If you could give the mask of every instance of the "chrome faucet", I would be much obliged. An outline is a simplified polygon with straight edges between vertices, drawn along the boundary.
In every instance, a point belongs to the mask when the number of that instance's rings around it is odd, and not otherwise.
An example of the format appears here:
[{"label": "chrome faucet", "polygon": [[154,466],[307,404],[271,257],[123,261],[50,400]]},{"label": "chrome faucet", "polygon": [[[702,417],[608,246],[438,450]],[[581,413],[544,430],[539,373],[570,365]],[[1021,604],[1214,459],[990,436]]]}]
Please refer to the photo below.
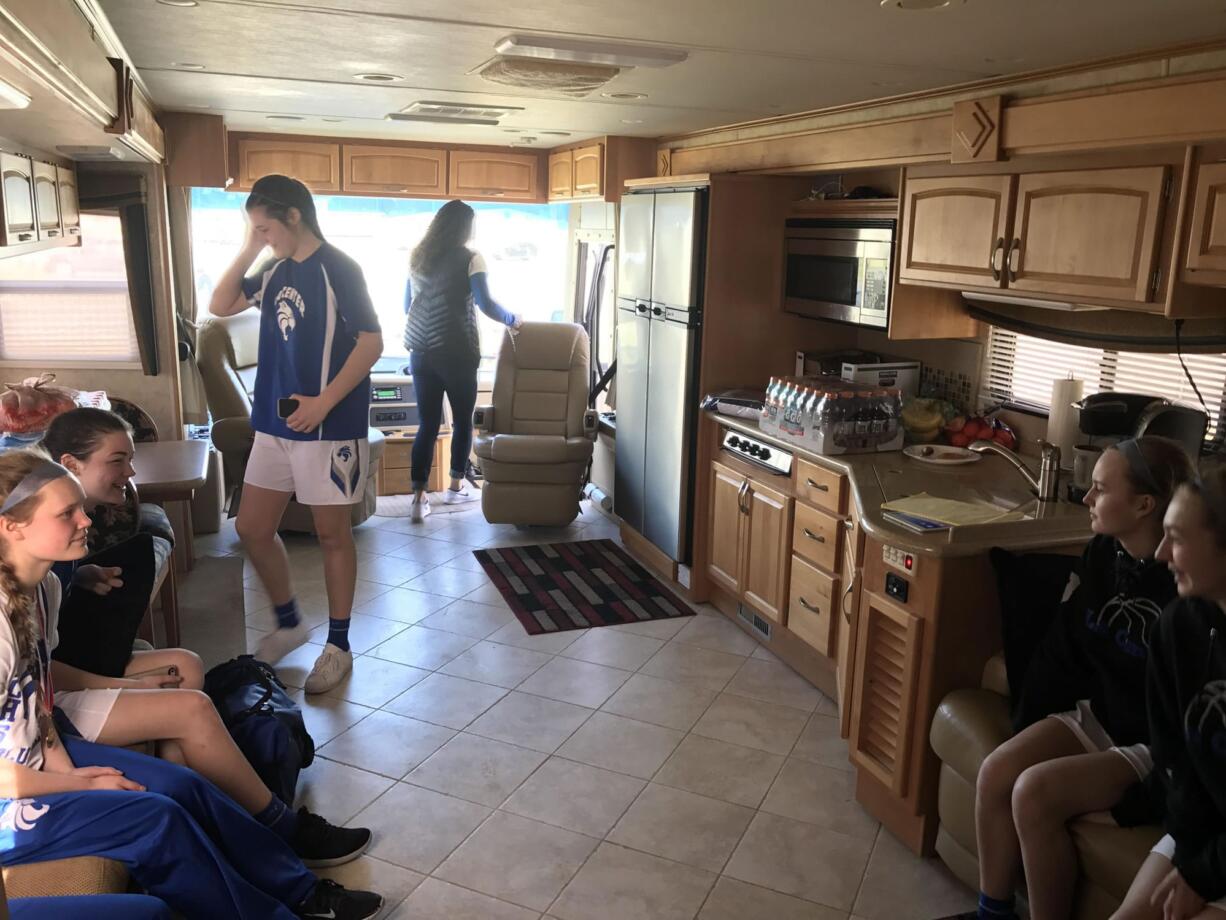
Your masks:
[{"label": "chrome faucet", "polygon": [[1059,499],[1060,449],[1047,441],[1040,441],[1041,455],[1039,472],[1037,478],[1015,453],[993,441],[978,440],[969,445],[969,449],[978,453],[991,453],[998,454],[1006,460],[1022,475],[1041,502],[1053,502]]}]

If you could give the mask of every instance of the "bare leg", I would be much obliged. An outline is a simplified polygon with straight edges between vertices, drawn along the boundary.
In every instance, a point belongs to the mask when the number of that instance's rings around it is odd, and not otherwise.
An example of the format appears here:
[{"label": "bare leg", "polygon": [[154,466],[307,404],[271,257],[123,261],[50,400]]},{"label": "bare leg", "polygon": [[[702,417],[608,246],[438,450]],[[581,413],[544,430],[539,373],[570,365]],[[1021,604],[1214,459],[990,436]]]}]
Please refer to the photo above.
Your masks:
[{"label": "bare leg", "polygon": [[203,689],[204,677],[204,668],[203,663],[197,654],[187,649],[165,649],[161,650],[134,652],[125,671],[125,676],[175,666],[183,680],[177,689],[198,690]]},{"label": "bare leg", "polygon": [[1171,860],[1159,854],[1150,853],[1141,866],[1123,902],[1110,920],[1162,920],[1163,914],[1162,906],[1154,907],[1150,904],[1150,897],[1172,867]]},{"label": "bare leg", "polygon": [[1108,751],[1060,758],[1032,766],[1022,773],[1013,789],[1013,814],[1022,852],[1032,920],[1062,920],[1071,914],[1079,868],[1074,843],[1067,826],[1069,821],[1080,815],[1107,810],[1117,803],[1129,787],[1138,782],[1137,773],[1126,759],[1118,753]]},{"label": "bare leg", "polygon": [[277,530],[292,494],[244,484],[236,525],[236,529],[246,551],[274,605],[286,604],[293,596],[288,558]]},{"label": "bare leg", "polygon": [[1012,897],[1022,862],[1021,850],[1014,822],[1012,804],[1014,786],[1020,774],[1035,764],[1061,757],[1084,753],[1084,747],[1065,724],[1053,719],[1044,719],[1019,733],[990,754],[981,765],[976,788],[976,829],[980,871],[980,890],[990,897],[1005,901]]},{"label": "bare leg", "polygon": [[311,506],[313,519],[322,551],[326,589],[329,605],[329,616],[334,619],[348,619],[351,613],[355,589],[357,568],[356,550],[353,538],[350,506],[346,505]]},{"label": "bare leg", "polygon": [[124,746],[147,741],[171,742],[185,765],[204,776],[251,814],[257,814],[270,804],[273,796],[238,749],[208,696],[198,691],[172,690],[123,690],[119,695],[97,740],[101,744]]}]

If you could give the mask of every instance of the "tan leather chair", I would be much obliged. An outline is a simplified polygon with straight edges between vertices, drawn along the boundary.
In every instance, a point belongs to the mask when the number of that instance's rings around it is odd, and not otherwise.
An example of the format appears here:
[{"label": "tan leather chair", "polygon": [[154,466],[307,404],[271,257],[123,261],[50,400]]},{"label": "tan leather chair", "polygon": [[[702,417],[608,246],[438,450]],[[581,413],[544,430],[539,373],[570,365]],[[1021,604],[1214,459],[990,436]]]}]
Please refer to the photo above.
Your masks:
[{"label": "tan leather chair", "polygon": [[491,405],[475,410],[475,450],[483,474],[482,510],[490,523],[565,526],[575,519],[596,433],[596,414],[587,408],[590,345],[582,326],[558,323],[524,323],[516,333],[505,333],[497,364]]},{"label": "tan leather chair", "polygon": [[[258,352],[260,317],[258,311],[250,310],[230,317],[211,318],[201,324],[197,339],[197,362],[201,373],[210,414],[213,420],[212,442],[222,455],[226,502],[230,518],[235,516],[240,502],[243,476],[254,438],[250,418]],[[384,435],[372,427],[368,432],[370,455],[368,477],[363,501],[352,505],[352,522],[356,527],[374,513],[377,495],[376,475],[384,447]],[[309,508],[291,500],[282,521],[282,530],[311,533],[315,530]]]},{"label": "tan leather chair", "polygon": [[[1003,657],[997,655],[986,664],[981,688],[956,690],[945,697],[935,714],[930,733],[931,745],[942,762],[939,778],[937,852],[955,874],[974,889],[978,890],[978,859],[975,828],[975,789],[979,769],[988,754],[1013,735],[1009,709],[1009,692]],[[1073,917],[1077,920],[1104,920],[1118,908],[1146,854],[1163,832],[1157,827],[1122,828],[1081,818],[1071,825],[1080,871]]]}]

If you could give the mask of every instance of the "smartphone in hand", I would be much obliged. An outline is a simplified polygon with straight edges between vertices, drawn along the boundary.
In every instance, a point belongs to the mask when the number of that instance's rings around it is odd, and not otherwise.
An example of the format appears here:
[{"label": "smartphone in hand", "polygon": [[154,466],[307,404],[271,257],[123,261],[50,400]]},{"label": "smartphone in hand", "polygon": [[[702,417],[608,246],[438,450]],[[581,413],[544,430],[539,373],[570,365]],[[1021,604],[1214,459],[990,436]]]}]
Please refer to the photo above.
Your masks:
[{"label": "smartphone in hand", "polygon": [[278,400],[278,417],[285,420],[299,408],[299,400],[290,398],[282,398]]}]

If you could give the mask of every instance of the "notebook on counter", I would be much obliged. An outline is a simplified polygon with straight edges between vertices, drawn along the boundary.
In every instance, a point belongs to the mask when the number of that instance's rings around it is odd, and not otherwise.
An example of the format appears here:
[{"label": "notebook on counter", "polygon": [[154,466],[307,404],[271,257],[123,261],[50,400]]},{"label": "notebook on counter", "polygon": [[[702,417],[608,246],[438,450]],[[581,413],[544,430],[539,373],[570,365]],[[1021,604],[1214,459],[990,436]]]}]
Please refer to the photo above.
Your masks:
[{"label": "notebook on counter", "polygon": [[924,492],[881,504],[884,518],[915,532],[924,533],[950,529],[950,527],[1013,521],[1023,519],[1024,515],[1020,512],[1004,510],[986,501],[965,501],[935,497]]},{"label": "notebook on counter", "polygon": [[920,534],[948,531],[951,525],[894,511],[883,511],[883,519],[910,531]]}]

